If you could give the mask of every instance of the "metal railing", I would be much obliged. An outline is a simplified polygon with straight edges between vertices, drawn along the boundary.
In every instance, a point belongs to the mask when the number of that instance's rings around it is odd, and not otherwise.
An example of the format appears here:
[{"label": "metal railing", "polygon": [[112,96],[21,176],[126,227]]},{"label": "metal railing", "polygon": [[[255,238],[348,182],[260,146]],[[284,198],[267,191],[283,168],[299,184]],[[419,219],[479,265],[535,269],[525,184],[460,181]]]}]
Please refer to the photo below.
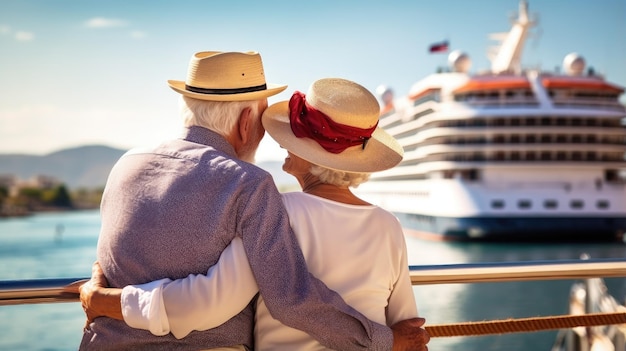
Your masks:
[{"label": "metal railing", "polygon": [[578,260],[561,260],[491,263],[456,264],[442,265],[409,266],[412,285],[437,284],[466,283],[500,282],[523,281],[554,280],[582,279],[604,277],[602,278],[626,277],[626,259],[582,259]]},{"label": "metal railing", "polygon": [[[483,263],[409,266],[412,285],[498,282],[550,280],[585,279],[599,277],[607,278],[612,277],[626,277],[626,259],[583,259],[575,260],[537,261],[498,263]],[[52,279],[8,280],[0,281],[0,306],[9,305],[45,303],[72,302],[78,302],[78,294],[67,291],[66,286],[76,281],[89,278],[54,278]]]}]

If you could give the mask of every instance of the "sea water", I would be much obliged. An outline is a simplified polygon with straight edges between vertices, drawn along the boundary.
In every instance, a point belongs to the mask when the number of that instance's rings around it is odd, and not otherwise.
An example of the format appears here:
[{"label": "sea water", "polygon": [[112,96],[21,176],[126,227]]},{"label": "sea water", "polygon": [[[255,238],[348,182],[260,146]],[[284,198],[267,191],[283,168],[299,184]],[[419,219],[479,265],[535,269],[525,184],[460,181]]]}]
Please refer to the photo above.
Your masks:
[{"label": "sea water", "polygon": [[[0,280],[51,278],[88,277],[94,260],[100,224],[98,211],[39,214],[22,218],[0,219]],[[574,280],[494,283],[422,285],[413,287],[420,314],[432,325],[463,322],[544,316],[567,314],[569,293]],[[584,253],[593,258],[626,258],[626,245],[613,243],[572,244],[456,243],[426,241],[407,236],[406,240],[410,265],[427,265],[494,262],[560,260],[578,259]],[[53,303],[10,306],[0,306],[0,350],[76,350],[81,339],[85,318],[79,303]],[[479,351],[492,350],[515,351],[549,351],[557,335],[557,330],[531,333],[518,333],[490,336],[433,338],[429,346],[429,350],[447,350]],[[621,302],[626,295],[626,278],[612,278],[606,280],[610,293]]]},{"label": "sea water", "polygon": [[[96,247],[100,224],[99,211],[94,211],[77,212],[49,213],[20,218],[0,219],[0,280],[16,280],[23,279],[89,277],[91,270],[91,266],[96,258]],[[79,303],[53,303],[9,306],[0,306],[0,350],[77,350],[86,318]]]}]

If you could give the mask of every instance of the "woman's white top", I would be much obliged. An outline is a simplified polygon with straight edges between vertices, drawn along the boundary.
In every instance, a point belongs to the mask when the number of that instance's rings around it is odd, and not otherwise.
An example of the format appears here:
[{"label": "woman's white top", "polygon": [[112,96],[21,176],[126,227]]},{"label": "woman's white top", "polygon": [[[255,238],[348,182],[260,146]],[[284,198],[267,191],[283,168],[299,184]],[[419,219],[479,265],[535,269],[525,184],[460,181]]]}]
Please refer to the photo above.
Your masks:
[{"label": "woman's white top", "polygon": [[[300,192],[283,194],[283,200],[288,211],[291,225],[296,235],[311,273],[341,295],[345,302],[376,323],[390,326],[399,321],[417,316],[417,310],[409,275],[406,247],[400,223],[394,215],[376,206],[360,206],[341,203]],[[179,339],[194,330],[202,330],[217,326],[238,313],[257,292],[256,286],[240,239],[236,238],[222,255],[219,262],[205,275],[191,275],[186,278],[173,281],[166,279],[141,285],[125,287],[122,294],[122,308],[125,321],[132,327],[150,330],[153,334],[162,335],[172,332]],[[271,316],[260,296],[257,302],[255,330],[255,350],[322,350],[326,349],[307,333],[286,326]]]}]

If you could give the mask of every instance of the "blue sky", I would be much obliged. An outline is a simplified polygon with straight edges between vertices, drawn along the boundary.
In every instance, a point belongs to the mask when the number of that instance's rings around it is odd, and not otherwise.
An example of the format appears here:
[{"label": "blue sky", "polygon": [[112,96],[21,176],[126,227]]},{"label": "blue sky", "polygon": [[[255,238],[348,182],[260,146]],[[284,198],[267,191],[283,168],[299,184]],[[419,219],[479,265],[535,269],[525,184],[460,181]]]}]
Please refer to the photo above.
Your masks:
[{"label": "blue sky", "polygon": [[[230,1],[24,0],[2,0],[0,7],[0,153],[43,154],[83,144],[102,144],[123,148],[152,143],[178,134],[180,123],[177,113],[177,95],[165,84],[168,79],[184,80],[189,59],[194,52],[210,50],[227,51],[259,51],[263,58],[267,82],[289,84],[287,91],[270,99],[270,103],[286,99],[295,90],[306,91],[310,83],[319,78],[334,76],[355,80],[373,91],[381,84],[390,85],[398,95],[406,93],[414,82],[446,64],[447,54],[428,54],[428,44],[448,39],[452,48],[466,51],[472,59],[472,71],[489,68],[486,52],[491,43],[487,35],[510,30],[509,18],[518,10],[518,0],[421,0],[405,1],[335,0],[305,1]],[[530,13],[538,15],[539,23],[525,48],[522,62],[526,66],[554,70],[568,53],[577,52],[585,58],[587,64],[616,84],[626,86],[626,0],[529,0]],[[283,155],[270,140],[264,140],[257,159],[281,159]]]}]

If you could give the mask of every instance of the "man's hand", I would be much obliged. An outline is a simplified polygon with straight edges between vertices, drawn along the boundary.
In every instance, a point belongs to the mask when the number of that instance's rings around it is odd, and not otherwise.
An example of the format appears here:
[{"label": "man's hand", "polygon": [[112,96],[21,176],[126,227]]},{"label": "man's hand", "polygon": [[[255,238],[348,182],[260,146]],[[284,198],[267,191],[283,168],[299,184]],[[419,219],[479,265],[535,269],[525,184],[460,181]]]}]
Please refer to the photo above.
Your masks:
[{"label": "man's hand", "polygon": [[91,279],[79,287],[80,299],[83,309],[87,316],[87,324],[91,323],[96,318],[101,316],[97,310],[97,306],[95,306],[94,301],[98,299],[93,296],[98,294],[98,289],[107,287],[108,283],[98,262],[95,262],[92,266],[92,270]]},{"label": "man's hand", "polygon": [[425,318],[413,318],[398,322],[391,327],[394,339],[393,347],[393,351],[427,351],[428,347],[426,346],[430,339],[428,332],[422,327],[425,322]]},{"label": "man's hand", "polygon": [[122,320],[124,319],[121,311],[121,289],[108,288],[108,282],[98,262],[95,262],[92,268],[92,274],[91,279],[79,287],[80,296],[80,300],[84,311],[87,316],[87,327],[95,318],[104,316]]}]

